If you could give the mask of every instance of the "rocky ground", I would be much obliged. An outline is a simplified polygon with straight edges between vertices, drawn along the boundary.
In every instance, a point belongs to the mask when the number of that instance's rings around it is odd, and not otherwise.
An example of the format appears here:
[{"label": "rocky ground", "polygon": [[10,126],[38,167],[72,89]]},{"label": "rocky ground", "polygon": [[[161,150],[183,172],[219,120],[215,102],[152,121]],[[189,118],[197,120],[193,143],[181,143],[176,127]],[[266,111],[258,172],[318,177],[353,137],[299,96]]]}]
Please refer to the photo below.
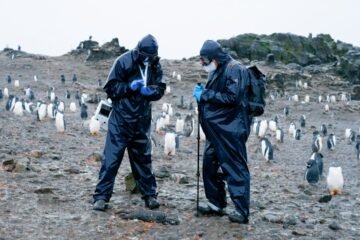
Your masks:
[{"label": "rocky ground", "polygon": [[[344,139],[345,128],[351,128],[358,133],[360,124],[359,114],[360,104],[356,102],[331,104],[329,112],[325,113],[323,104],[316,103],[317,94],[338,93],[349,89],[333,84],[337,77],[329,77],[320,71],[294,70],[284,66],[265,66],[261,61],[258,66],[274,81],[281,81],[288,95],[299,94],[301,101],[306,93],[312,97],[309,104],[289,102],[286,96],[268,100],[266,112],[260,119],[271,119],[277,114],[280,118],[280,125],[286,132],[291,121],[298,122],[303,113],[307,118],[306,128],[302,128],[302,138],[298,142],[285,133],[285,143],[276,143],[273,132],[270,138],[275,148],[273,163],[267,164],[262,157],[258,138],[252,134],[247,144],[251,182],[251,216],[249,225],[239,225],[228,221],[227,217],[196,217],[194,209],[196,205],[196,163],[197,159],[196,136],[180,137],[180,147],[174,156],[165,156],[163,152],[163,135],[152,133],[158,144],[154,149],[153,168],[157,178],[161,211],[170,219],[176,219],[166,223],[123,219],[124,215],[145,209],[139,194],[132,194],[125,190],[124,178],[131,171],[126,154],[117,177],[110,209],[105,212],[93,211],[91,204],[100,166],[99,157],[103,149],[106,133],[104,129],[96,136],[91,136],[78,111],[74,114],[65,108],[67,128],[64,134],[56,133],[53,120],[47,119],[43,122],[38,122],[34,113],[19,117],[5,110],[6,99],[0,100],[0,239],[274,239],[360,239],[360,211],[359,182],[360,164],[355,155],[355,146],[347,144]],[[105,80],[113,60],[90,63],[84,62],[84,58],[67,55],[54,58],[19,57],[12,60],[8,55],[0,54],[0,89],[9,88],[9,92],[23,97],[23,88],[29,84],[33,88],[36,98],[45,100],[48,87],[53,86],[59,98],[64,100],[67,106],[73,100],[76,89],[88,93],[96,93],[105,98],[104,94],[97,86],[97,79]],[[330,166],[342,166],[345,183],[343,194],[335,197],[328,203],[319,203],[319,198],[327,194],[325,177],[315,186],[310,186],[304,179],[304,174],[311,151],[312,132],[324,123],[328,125],[329,131],[335,133],[338,141],[335,151],[331,152],[323,148],[325,176]],[[186,114],[194,111],[177,108],[182,95],[185,99],[185,104],[190,104],[193,85],[203,74],[198,63],[190,60],[178,61],[163,60],[165,78],[172,91],[153,104],[153,116],[160,115],[162,103],[172,103],[175,112]],[[296,90],[294,82],[299,79],[309,81],[310,88]],[[16,88],[5,80],[8,74],[20,81],[20,88]],[[171,77],[173,70],[182,75],[181,82]],[[71,84],[72,73],[77,73],[79,83]],[[290,108],[290,115],[286,119],[282,113],[285,106]],[[90,117],[96,108],[96,104],[88,104]],[[64,99],[64,93],[68,88],[72,94],[71,99]],[[60,74],[66,75],[65,85],[60,82]],[[201,180],[200,197],[205,200]],[[272,84],[268,92],[273,93],[276,85]],[[38,82],[32,79],[36,73]],[[175,116],[170,122],[175,125]],[[282,74],[280,79],[276,74]]]}]

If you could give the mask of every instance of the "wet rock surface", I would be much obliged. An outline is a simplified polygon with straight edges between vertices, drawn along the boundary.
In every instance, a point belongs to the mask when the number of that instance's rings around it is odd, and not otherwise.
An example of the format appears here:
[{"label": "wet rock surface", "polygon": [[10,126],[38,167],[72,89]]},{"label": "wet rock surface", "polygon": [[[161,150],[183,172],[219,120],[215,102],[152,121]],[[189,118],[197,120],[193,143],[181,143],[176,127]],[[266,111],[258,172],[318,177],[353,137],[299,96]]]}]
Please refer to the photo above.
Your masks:
[{"label": "wet rock surface", "polygon": [[[165,80],[171,88],[171,92],[167,94],[159,101],[153,103],[153,116],[160,115],[163,102],[172,103],[173,109],[184,117],[191,112],[195,118],[195,134],[182,137],[175,156],[164,156],[164,135],[151,130],[156,143],[153,149],[153,170],[157,178],[160,208],[153,213],[147,210],[141,196],[126,191],[125,178],[132,171],[126,153],[117,176],[110,209],[105,212],[92,211],[92,197],[98,177],[107,130],[101,129],[98,135],[92,136],[78,110],[71,113],[67,107],[74,100],[75,92],[96,93],[104,99],[106,95],[97,87],[98,78],[105,79],[112,64],[113,59],[91,63],[80,61],[74,56],[67,55],[40,61],[30,58],[10,58],[0,52],[0,75],[4,78],[0,83],[0,88],[7,87],[11,93],[23,97],[23,86],[31,85],[38,99],[47,100],[46,92],[50,86],[55,87],[55,92],[66,104],[64,116],[67,122],[67,128],[64,134],[56,133],[54,121],[48,118],[38,123],[35,114],[24,114],[21,118],[5,110],[6,99],[0,100],[0,239],[9,239],[360,239],[360,223],[359,170],[360,164],[356,157],[354,144],[350,145],[345,142],[344,132],[347,127],[357,131],[360,125],[359,114],[359,101],[330,103],[330,112],[324,112],[324,103],[317,103],[317,95],[333,94],[337,96],[343,91],[350,92],[350,87],[345,84],[334,87],[333,82],[347,82],[330,71],[324,66],[317,69],[283,65],[276,62],[272,66],[262,62],[255,62],[266,75],[280,74],[269,82],[266,113],[259,119],[269,119],[279,115],[279,126],[285,130],[284,143],[277,143],[274,133],[269,132],[269,139],[274,146],[274,163],[266,164],[261,154],[259,140],[252,132],[247,143],[249,168],[251,175],[251,198],[250,221],[248,225],[232,224],[226,216],[196,217],[195,212],[196,201],[197,119],[194,110],[178,107],[182,95],[185,106],[196,105],[192,97],[192,89],[202,72],[200,64],[194,60],[178,61],[162,60]],[[329,166],[342,166],[345,182],[345,187],[342,195],[332,197],[330,201],[319,202],[320,198],[327,195],[325,177],[317,185],[311,187],[304,179],[304,172],[311,153],[312,131],[320,129],[321,124],[326,124],[337,137],[336,151],[328,151],[323,138],[324,172],[326,177]],[[306,114],[306,127],[301,129],[302,137],[300,141],[294,141],[287,132],[290,122],[298,122],[302,114]],[[76,71],[79,84],[61,83],[59,75],[64,74],[69,80]],[[301,101],[307,93],[311,98],[310,103],[290,102],[287,97],[298,94]],[[4,79],[9,73],[20,80],[21,88],[16,88]],[[309,88],[296,88],[296,80],[308,81]],[[88,103],[89,118],[96,109],[96,104]],[[205,201],[202,181],[200,177],[200,200]],[[182,75],[181,82],[172,76],[173,70]],[[71,99],[62,98],[67,88],[71,93]],[[283,110],[285,106],[289,106],[289,115],[284,117]],[[282,86],[283,93],[276,95],[277,85]],[[176,119],[174,115],[169,122],[175,127]],[[229,209],[234,207],[228,196]],[[38,77],[38,82],[32,81],[35,73]],[[23,66],[32,65],[31,71]],[[175,220],[175,226],[167,219]],[[201,142],[201,156],[204,147]]]}]

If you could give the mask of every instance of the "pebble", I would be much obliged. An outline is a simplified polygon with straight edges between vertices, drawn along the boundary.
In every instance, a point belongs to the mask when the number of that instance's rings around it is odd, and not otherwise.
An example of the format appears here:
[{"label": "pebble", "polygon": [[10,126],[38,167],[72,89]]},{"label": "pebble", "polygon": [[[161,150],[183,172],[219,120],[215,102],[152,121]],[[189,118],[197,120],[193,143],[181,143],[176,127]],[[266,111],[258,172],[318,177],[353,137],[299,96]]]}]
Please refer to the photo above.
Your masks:
[{"label": "pebble", "polygon": [[340,225],[336,222],[331,222],[328,227],[332,230],[336,231],[342,229]]}]

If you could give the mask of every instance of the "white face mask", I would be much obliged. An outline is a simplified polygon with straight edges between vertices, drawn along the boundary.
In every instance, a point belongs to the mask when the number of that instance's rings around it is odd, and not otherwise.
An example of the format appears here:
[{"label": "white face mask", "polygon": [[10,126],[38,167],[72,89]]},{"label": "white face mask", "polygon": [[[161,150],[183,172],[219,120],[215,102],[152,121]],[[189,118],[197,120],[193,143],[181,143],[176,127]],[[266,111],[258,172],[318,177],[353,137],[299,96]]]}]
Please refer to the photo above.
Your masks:
[{"label": "white face mask", "polygon": [[216,66],[214,62],[211,62],[210,64],[203,66],[203,69],[208,73],[210,73],[216,70],[217,67]]}]

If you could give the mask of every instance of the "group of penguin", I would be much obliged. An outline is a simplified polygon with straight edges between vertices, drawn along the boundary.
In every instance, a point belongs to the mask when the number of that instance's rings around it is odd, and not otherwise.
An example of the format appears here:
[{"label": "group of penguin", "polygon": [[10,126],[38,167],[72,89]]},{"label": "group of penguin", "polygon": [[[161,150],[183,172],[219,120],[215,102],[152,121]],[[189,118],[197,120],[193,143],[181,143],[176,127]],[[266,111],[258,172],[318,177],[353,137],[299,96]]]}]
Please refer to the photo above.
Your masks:
[{"label": "group of penguin", "polygon": [[[323,159],[324,157],[321,151],[323,147],[322,138],[327,136],[327,147],[329,151],[334,151],[336,146],[336,137],[334,133],[328,133],[326,124],[322,124],[319,131],[313,131],[313,138],[311,147],[312,153],[306,164],[305,178],[308,183],[312,185],[316,185],[319,182],[323,175],[324,164]],[[266,134],[267,129],[275,133],[276,141],[281,144],[284,140],[284,131],[278,127],[279,116],[275,116],[275,118],[269,121],[267,120],[260,120],[254,119],[253,126],[253,132],[260,138],[261,144],[261,152],[266,161],[269,162],[274,159],[274,152],[273,147]],[[341,167],[336,167],[330,166],[326,180],[328,190],[330,195],[340,194],[343,188],[344,180]],[[348,144],[355,142],[356,143],[355,147],[356,149],[357,159],[360,160],[360,131],[357,136],[355,132],[350,128],[345,130],[345,139]],[[295,140],[301,140],[301,129],[306,126],[306,116],[302,115],[299,120],[301,128],[300,128],[296,128],[295,122],[291,122],[288,131],[291,137]],[[328,95],[326,100],[330,103],[336,103],[336,97]],[[289,114],[289,107],[284,107],[284,113],[285,119]],[[345,94],[341,94],[341,101],[349,101]],[[291,101],[298,101],[298,96],[296,95],[290,98]],[[325,112],[329,111],[329,107],[326,103]],[[305,97],[304,103],[308,102],[310,99]],[[319,101],[320,103],[322,99],[320,96]],[[272,100],[276,99],[272,96]]]},{"label": "group of penguin", "polygon": [[[18,116],[22,116],[26,113],[32,114],[36,114],[38,122],[44,121],[47,117],[54,120],[56,132],[60,133],[64,133],[66,129],[66,122],[64,118],[65,108],[65,102],[61,100],[56,96],[54,87],[49,87],[46,93],[46,102],[40,99],[34,104],[35,98],[35,94],[29,85],[24,90],[24,95],[21,99],[13,94],[9,94],[9,90],[6,86],[4,90],[0,89],[0,100],[4,98],[6,99],[6,110],[12,112]],[[79,90],[77,90],[74,97],[78,102],[80,109],[80,116],[82,120],[88,120],[88,107],[85,102],[88,94],[83,93],[81,94]],[[90,134],[95,135],[100,131],[100,123],[94,116],[90,119],[89,126]],[[69,105],[70,112],[77,112],[77,106],[76,101],[72,101]],[[64,97],[66,99],[71,99],[71,94],[69,90],[66,90]],[[14,80],[14,88],[19,88],[20,86],[19,80]],[[6,79],[8,84],[11,84],[12,80],[11,76],[9,74]],[[77,82],[77,77],[75,73],[72,78],[73,83]],[[60,81],[65,84],[65,76],[61,75]],[[36,82],[39,80],[35,74],[34,81]]]}]

